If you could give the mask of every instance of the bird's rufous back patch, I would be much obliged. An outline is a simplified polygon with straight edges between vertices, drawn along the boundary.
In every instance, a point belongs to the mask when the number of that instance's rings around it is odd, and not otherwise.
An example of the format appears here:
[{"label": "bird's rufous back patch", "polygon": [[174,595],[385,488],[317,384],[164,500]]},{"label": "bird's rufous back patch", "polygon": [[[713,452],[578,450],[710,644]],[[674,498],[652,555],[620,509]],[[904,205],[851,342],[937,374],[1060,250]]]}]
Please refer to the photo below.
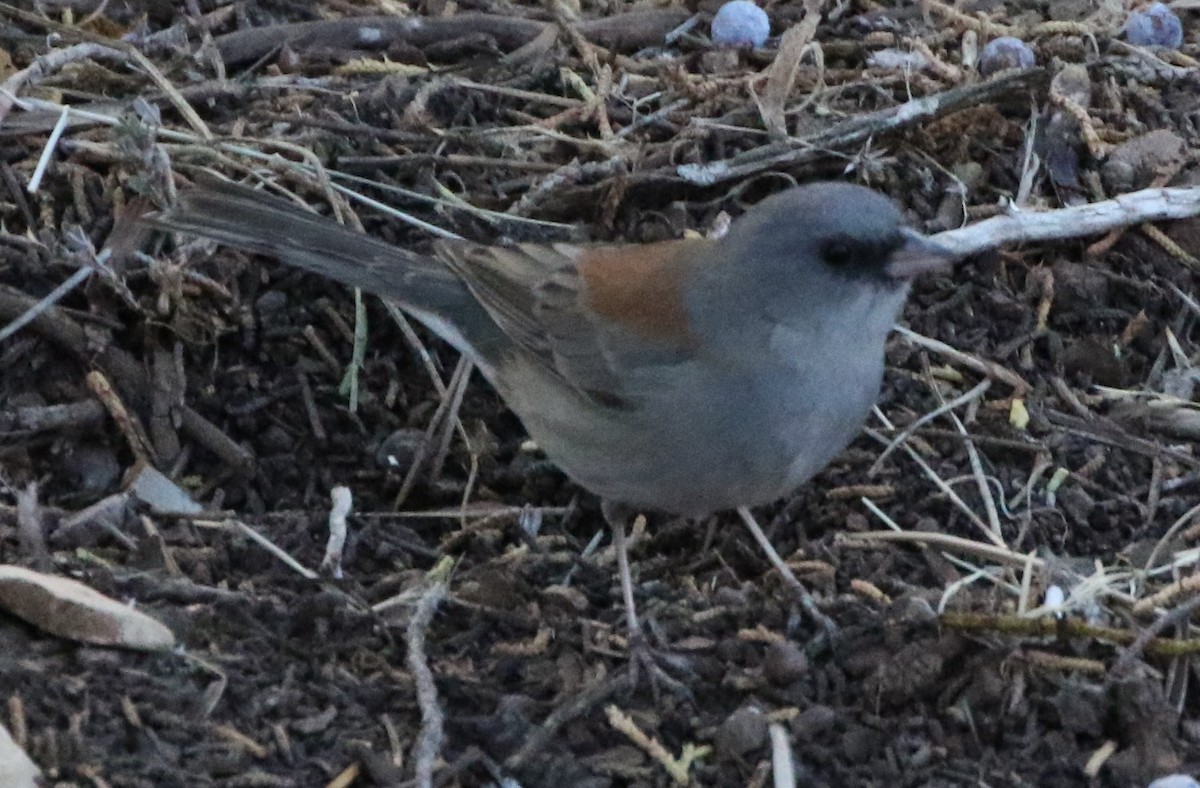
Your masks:
[{"label": "bird's rufous back patch", "polygon": [[642,335],[653,338],[688,342],[693,339],[683,298],[682,279],[688,267],[688,259],[710,242],[700,239],[682,239],[632,247],[626,246],[601,246],[586,248],[578,258],[577,269],[584,283],[588,306],[598,315]]}]

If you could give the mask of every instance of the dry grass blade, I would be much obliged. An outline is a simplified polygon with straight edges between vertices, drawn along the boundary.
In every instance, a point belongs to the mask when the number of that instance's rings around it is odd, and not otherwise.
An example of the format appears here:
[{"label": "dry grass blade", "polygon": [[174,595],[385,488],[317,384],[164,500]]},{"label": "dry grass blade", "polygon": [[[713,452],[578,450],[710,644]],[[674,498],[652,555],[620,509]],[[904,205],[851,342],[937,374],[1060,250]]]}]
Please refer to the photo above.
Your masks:
[{"label": "dry grass blade", "polygon": [[[910,458],[934,484],[971,522],[979,531],[987,536],[996,545],[1001,548],[1005,547],[1002,537],[997,531],[989,527],[966,503],[909,444],[905,443],[900,446]],[[872,429],[865,429],[866,434],[884,445],[889,443],[885,437]]]},{"label": "dry grass blade", "polygon": [[898,326],[895,331],[904,338],[925,349],[946,357],[952,361],[975,370],[992,378],[1002,381],[1014,388],[1014,396],[1021,396],[1030,389],[1030,384],[1017,374],[998,364],[961,351],[939,340],[926,337],[903,326]]},{"label": "dry grass blade", "polygon": [[963,405],[981,398],[991,386],[991,380],[984,380],[965,393],[951,400],[941,403],[938,407],[915,420],[907,427],[894,437],[880,454],[868,471],[868,476],[873,476],[877,474],[885,461],[890,454],[923,426],[941,415],[949,412]]},{"label": "dry grass blade", "polygon": [[1015,552],[1002,545],[991,545],[948,534],[902,531],[875,531],[871,532],[839,534],[838,539],[849,545],[866,546],[881,542],[922,544],[975,556],[1014,567],[1023,567],[1031,561],[1036,568],[1044,568],[1044,561]]}]

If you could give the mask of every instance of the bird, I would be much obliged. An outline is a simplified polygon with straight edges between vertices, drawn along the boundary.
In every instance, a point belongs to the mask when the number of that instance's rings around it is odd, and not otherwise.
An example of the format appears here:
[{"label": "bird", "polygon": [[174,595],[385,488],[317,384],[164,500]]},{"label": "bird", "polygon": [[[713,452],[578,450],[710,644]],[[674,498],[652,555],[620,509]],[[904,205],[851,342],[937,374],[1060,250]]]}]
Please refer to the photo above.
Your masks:
[{"label": "bird", "polygon": [[175,204],[149,218],[150,224],[258,253],[390,300],[472,361],[548,456],[569,478],[601,499],[603,514],[613,531],[631,643],[646,640],[634,606],[624,527],[634,512],[655,511],[693,518],[771,503],[788,495],[825,467],[858,433],[877,399],[884,369],[884,347],[916,276],[951,266],[955,254],[907,225],[899,208],[882,193],[850,182],[824,181],[789,187],[753,204],[719,239],[687,238],[644,244],[493,244],[437,239],[428,253],[414,252],[349,229],[316,212],[246,186],[210,177],[180,191]]}]

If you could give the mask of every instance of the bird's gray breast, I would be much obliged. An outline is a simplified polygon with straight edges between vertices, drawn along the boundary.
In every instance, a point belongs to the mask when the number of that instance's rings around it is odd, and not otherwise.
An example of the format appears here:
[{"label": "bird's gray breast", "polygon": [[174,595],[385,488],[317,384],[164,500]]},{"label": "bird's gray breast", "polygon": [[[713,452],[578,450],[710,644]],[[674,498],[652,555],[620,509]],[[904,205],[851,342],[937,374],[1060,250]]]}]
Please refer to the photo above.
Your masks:
[{"label": "bird's gray breast", "polygon": [[681,363],[624,369],[623,380],[632,408],[607,408],[578,392],[572,392],[531,364],[518,363],[499,377],[522,381],[520,385],[499,387],[532,436],[570,477],[592,492],[613,501],[690,516],[775,501],[791,492],[823,467],[855,437],[877,396],[882,372],[883,345],[887,325],[823,336],[809,328],[792,330],[779,325],[719,356],[703,355]]},{"label": "bird's gray breast", "polygon": [[856,434],[878,391],[880,364],[834,369],[818,376],[806,365],[788,363],[770,367],[740,367],[719,371],[710,365],[685,365],[655,377],[656,396],[643,398],[637,410],[579,409],[575,403],[552,403],[562,392],[546,391],[538,407],[528,408],[525,423],[533,436],[571,477],[594,493],[619,502],[690,516],[775,501],[793,490],[826,465]]}]

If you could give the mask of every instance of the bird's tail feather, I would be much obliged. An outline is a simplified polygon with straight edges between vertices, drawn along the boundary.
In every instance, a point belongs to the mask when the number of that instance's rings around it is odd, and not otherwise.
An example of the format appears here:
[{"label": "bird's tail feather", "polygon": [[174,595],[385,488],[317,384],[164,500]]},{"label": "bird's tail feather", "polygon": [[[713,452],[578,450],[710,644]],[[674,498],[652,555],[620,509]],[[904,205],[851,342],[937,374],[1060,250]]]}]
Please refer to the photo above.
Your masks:
[{"label": "bird's tail feather", "polygon": [[209,176],[180,192],[176,205],[144,220],[155,227],[202,236],[237,248],[275,256],[283,262],[398,302],[440,334],[457,334],[443,337],[463,349],[481,349],[479,344],[488,344],[495,327],[460,278],[437,260],[383,242],[344,227],[330,219],[263,192]]}]

